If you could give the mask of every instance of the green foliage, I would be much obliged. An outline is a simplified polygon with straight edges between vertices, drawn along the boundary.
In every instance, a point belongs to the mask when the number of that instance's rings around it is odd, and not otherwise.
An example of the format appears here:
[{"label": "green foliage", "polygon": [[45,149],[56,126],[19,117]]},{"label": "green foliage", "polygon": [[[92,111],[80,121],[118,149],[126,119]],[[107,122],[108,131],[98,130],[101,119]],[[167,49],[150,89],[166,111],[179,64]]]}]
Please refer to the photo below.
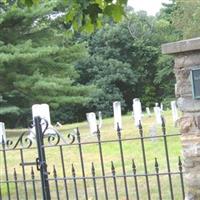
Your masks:
[{"label": "green foliage", "polygon": [[61,106],[74,105],[81,105],[85,103],[90,99],[88,95],[92,91],[93,87],[86,87],[75,82],[79,75],[74,68],[76,62],[87,55],[84,43],[76,43],[72,41],[63,34],[63,17],[61,16],[54,19],[49,18],[55,10],[61,6],[62,3],[48,2],[41,7],[27,8],[23,8],[12,6],[8,6],[7,11],[0,14],[0,71],[1,75],[0,82],[0,91],[3,101],[1,104],[2,109],[0,113],[1,121],[6,121],[7,126],[15,126],[22,125],[26,126],[27,116],[31,117],[30,113],[31,105],[37,103],[47,103],[51,106],[52,116],[57,108]]},{"label": "green foliage", "polygon": [[[166,43],[180,40],[181,38],[181,32],[176,29],[176,27],[173,22],[173,13],[176,12],[177,8],[176,2],[173,0],[168,4],[164,4],[164,8],[162,9],[157,17],[156,24],[155,23],[156,28],[156,32],[154,34],[154,39],[160,47],[162,43]],[[160,52],[159,58],[157,63],[157,67],[156,74],[154,81],[155,84],[159,85],[159,94],[162,99],[163,103],[167,102],[166,105],[169,106],[168,104],[169,100],[174,98],[174,89],[175,79],[173,71],[173,57],[164,55],[163,56]]]},{"label": "green foliage", "polygon": [[152,41],[153,37],[152,31],[154,24],[154,20],[141,13],[137,15],[133,14],[129,15],[129,19],[124,19],[120,24],[106,24],[104,29],[97,31],[89,40],[89,50],[90,56],[79,64],[76,68],[80,74],[79,81],[82,84],[94,84],[101,90],[100,94],[96,93],[90,105],[95,111],[100,110],[109,115],[112,113],[112,102],[118,100],[122,102],[123,106],[123,111],[126,112],[132,108],[132,99],[138,97],[142,99],[144,105],[148,103],[152,105],[155,101],[156,97],[158,94],[156,85],[154,82],[156,71],[156,66],[158,58],[158,49]]},{"label": "green foliage", "polygon": [[[180,39],[182,35],[181,31],[177,30],[173,22],[173,16],[178,10],[177,4],[173,1],[165,6],[156,17],[150,17],[144,12],[135,13],[130,8],[126,12],[126,18],[123,18],[126,0],[101,0],[67,1],[59,0],[43,1],[23,1],[7,0],[7,4],[1,2],[0,25],[0,101],[1,109],[0,113],[1,121],[6,121],[7,126],[26,126],[27,118],[31,116],[31,105],[37,103],[49,103],[51,110],[51,115],[54,122],[58,120],[62,123],[78,121],[85,119],[85,113],[92,111],[96,112],[101,110],[104,116],[112,115],[112,101],[121,101],[124,113],[132,110],[132,98],[140,98],[143,106],[153,106],[154,102],[169,101],[174,95],[174,86],[175,80],[172,69],[172,58],[161,54],[160,49],[161,44]],[[72,30],[75,34],[69,38],[66,29]],[[93,31],[92,35],[84,34],[85,30]],[[24,3],[31,6],[27,8]],[[104,28],[97,30],[98,27]]]},{"label": "green foliage", "polygon": [[[66,12],[66,16],[65,21],[68,27],[69,28],[73,31],[94,31],[94,29],[101,27],[101,23],[103,19],[103,17],[109,17],[113,19],[114,21],[119,22],[122,18],[123,15],[125,15],[125,7],[127,3],[127,0],[81,0],[83,1],[77,0],[69,0],[65,1],[63,0],[64,6],[66,9],[65,14]],[[43,0],[18,0],[19,2],[28,6],[32,6],[36,4],[42,4]]]},{"label": "green foliage", "polygon": [[196,0],[192,0],[188,1],[177,0],[176,3],[176,9],[173,13],[173,22],[176,27],[177,30],[181,32],[184,39],[188,38],[199,37],[200,33],[200,29],[199,25],[200,21],[200,1]]},{"label": "green foliage", "polygon": [[112,102],[118,100],[122,102],[123,106],[123,111],[126,112],[132,108],[132,98],[140,98],[142,102],[143,106],[153,106],[155,102],[160,102],[167,98],[171,98],[174,97],[174,89],[175,79],[172,68],[173,68],[172,58],[162,55],[160,51],[160,47],[162,43],[178,40],[180,33],[176,31],[171,21],[170,14],[174,9],[174,4],[167,4],[165,7],[156,18],[147,16],[145,12],[141,12],[134,14],[131,10],[131,14],[127,13],[127,18],[118,24],[108,23],[105,24],[103,29],[95,32],[88,40],[89,54],[90,56],[81,62],[76,67],[80,75],[78,81],[82,84],[94,84],[100,89],[100,93],[95,93],[87,109],[95,111],[101,110],[108,115],[111,115],[112,111]]}]

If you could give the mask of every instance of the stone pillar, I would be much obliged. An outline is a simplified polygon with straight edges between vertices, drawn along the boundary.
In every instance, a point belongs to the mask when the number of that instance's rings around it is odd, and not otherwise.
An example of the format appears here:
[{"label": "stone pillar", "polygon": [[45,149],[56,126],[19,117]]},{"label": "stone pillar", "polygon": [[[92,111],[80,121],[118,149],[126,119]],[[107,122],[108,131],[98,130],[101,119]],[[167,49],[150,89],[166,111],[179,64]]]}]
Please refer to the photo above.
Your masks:
[{"label": "stone pillar", "polygon": [[182,146],[183,150],[184,168],[186,172],[184,176],[185,179],[186,193],[187,191],[185,200],[200,200],[200,99],[193,99],[191,77],[190,73],[192,69],[200,69],[200,38],[194,38],[194,39],[179,41],[174,43],[162,44],[162,54],[170,54],[174,55],[175,59],[174,71],[176,78],[176,91],[177,105],[180,111],[182,111],[182,115],[180,119],[180,126]]}]

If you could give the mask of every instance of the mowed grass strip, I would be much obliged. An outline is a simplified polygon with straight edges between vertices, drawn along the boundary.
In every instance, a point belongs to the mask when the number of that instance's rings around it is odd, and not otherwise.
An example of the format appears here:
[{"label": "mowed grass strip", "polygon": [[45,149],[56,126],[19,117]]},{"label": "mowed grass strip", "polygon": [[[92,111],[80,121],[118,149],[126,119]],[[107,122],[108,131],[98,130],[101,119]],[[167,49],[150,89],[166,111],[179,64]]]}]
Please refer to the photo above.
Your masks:
[{"label": "mowed grass strip", "polygon": [[[63,172],[61,156],[61,149],[62,147],[66,175],[68,192],[71,200],[75,198],[74,183],[72,179],[72,164],[75,166],[76,177],[82,177],[82,170],[78,145],[70,145],[49,147],[45,148],[47,160],[48,170],[50,173],[49,178],[53,178],[53,166],[55,165],[58,178],[63,178]],[[116,176],[122,175],[122,168],[120,150],[118,141],[114,142],[106,142],[101,144],[104,162],[104,168],[106,176],[111,176],[110,178],[106,178],[107,184],[107,188],[109,192],[109,199],[115,199],[115,195],[111,167],[111,161],[113,161],[115,168]],[[102,176],[102,171],[99,153],[99,148],[97,143],[93,144],[82,144],[82,150],[84,161],[84,165],[85,175],[90,178],[86,179],[89,198],[94,199],[94,189],[91,171],[91,164],[94,164],[96,177]],[[167,168],[164,144],[163,137],[154,140],[150,139],[144,139],[148,173],[155,173],[155,156],[158,160],[160,172],[167,172]],[[134,159],[136,166],[137,174],[144,174],[144,165],[141,144],[141,139],[133,140],[123,141],[122,143],[126,174],[133,174],[132,163],[132,159]],[[20,150],[6,151],[6,155],[7,159],[9,180],[13,180],[13,171],[15,167],[18,174],[18,180],[23,179],[21,163]],[[167,138],[171,169],[171,171],[178,172],[178,158],[181,154],[180,136]],[[66,137],[68,132],[79,126],[81,137],[81,142],[88,142],[97,141],[97,137],[95,135],[91,135],[88,128],[87,122],[65,125],[59,130]],[[140,137],[138,129],[134,125],[134,121],[131,115],[122,116],[123,125],[123,129],[121,132],[122,139]],[[103,125],[101,131],[101,141],[118,140],[117,134],[113,127],[113,118],[103,119]],[[170,199],[169,181],[167,175],[160,175],[162,195],[163,195],[163,199]],[[172,121],[171,112],[166,110],[164,114],[166,121],[167,134],[175,134],[179,132]],[[144,136],[149,136],[149,128],[155,124],[155,116],[149,117],[144,115],[142,122],[144,132]],[[181,199],[181,197],[180,175],[173,175],[172,177],[175,199]],[[145,176],[139,176],[137,178],[139,189],[141,199],[147,199],[146,181]],[[156,176],[149,176],[150,192],[151,190],[152,199],[158,199],[158,189]],[[24,149],[23,152],[24,162],[31,162],[35,160],[37,156],[37,148],[32,149]],[[134,182],[134,177],[127,177],[127,180],[130,199],[136,199],[136,194]],[[125,199],[125,194],[124,181],[123,177],[118,177],[117,182],[118,190],[120,199]],[[96,181],[99,199],[105,199],[104,194],[104,187],[102,178],[97,178]],[[84,199],[84,193],[83,180],[79,179],[77,182],[78,192],[80,199]],[[64,180],[58,180],[60,194],[64,199],[65,193]],[[51,179],[50,184],[52,199],[56,199],[55,185],[55,181]],[[16,133],[13,137],[12,131],[8,131],[8,139],[10,136],[12,140],[17,140],[19,134],[22,130],[12,130]],[[3,157],[1,151],[1,180],[5,180],[5,171],[3,163]],[[31,166],[25,166],[26,180],[31,180]],[[19,182],[20,199],[25,199],[24,194],[24,184]],[[31,182],[27,182],[28,194],[33,199],[33,187]],[[13,183],[10,183],[10,191],[14,199],[16,191]],[[6,184],[1,184],[1,188],[3,196],[7,195]],[[40,182],[37,182],[37,195],[41,197],[41,191]],[[39,172],[37,171],[34,165],[35,179],[39,179]],[[157,126],[157,135],[162,135],[161,127]]]}]

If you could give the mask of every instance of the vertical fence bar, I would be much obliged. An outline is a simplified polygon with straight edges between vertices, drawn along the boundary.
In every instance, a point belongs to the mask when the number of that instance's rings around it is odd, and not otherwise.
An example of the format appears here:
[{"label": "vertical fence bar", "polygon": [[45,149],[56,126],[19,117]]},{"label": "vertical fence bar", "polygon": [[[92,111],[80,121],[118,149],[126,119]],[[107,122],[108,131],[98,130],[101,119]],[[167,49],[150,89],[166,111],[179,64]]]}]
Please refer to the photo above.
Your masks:
[{"label": "vertical fence bar", "polygon": [[81,163],[82,174],[83,178],[84,190],[85,195],[85,199],[88,200],[87,186],[85,176],[85,172],[84,165],[83,156],[81,142],[80,133],[78,127],[77,130],[77,138],[79,150],[79,154]]},{"label": "vertical fence bar", "polygon": [[136,170],[136,166],[133,158],[132,161],[132,168],[134,177],[135,187],[136,195],[136,199],[139,200],[140,199],[139,196],[138,184],[137,179]]},{"label": "vertical fence bar", "polygon": [[168,149],[167,138],[166,134],[165,121],[163,117],[161,117],[162,123],[162,129],[164,142],[165,152],[167,165],[168,175],[170,189],[171,199],[174,200],[173,188],[171,174],[170,164],[169,157]]},{"label": "vertical fence bar", "polygon": [[37,200],[36,190],[35,183],[35,176],[34,171],[32,166],[31,169],[31,176],[32,182],[33,192],[34,200]]},{"label": "vertical fence bar", "polygon": [[95,170],[93,162],[92,161],[92,165],[91,169],[93,182],[94,191],[95,195],[95,199],[98,200],[98,196],[96,184],[95,174]]},{"label": "vertical fence bar", "polygon": [[6,147],[3,135],[2,138],[2,147],[3,153],[4,165],[6,180],[7,189],[8,195],[7,193],[8,200],[12,199],[11,198],[10,191],[9,181],[8,172],[7,162],[6,155],[6,150],[5,145]]},{"label": "vertical fence bar", "polygon": [[62,166],[62,170],[64,179],[64,184],[65,190],[66,200],[69,200],[69,197],[67,183],[66,176],[65,167],[63,153],[63,149],[61,145],[60,147],[60,153]]},{"label": "vertical fence bar", "polygon": [[[1,182],[0,182],[0,200],[2,200]],[[0,180],[1,181],[1,180]]]},{"label": "vertical fence bar", "polygon": [[157,161],[157,158],[155,158],[155,168],[157,180],[158,191],[159,195],[159,199],[162,200],[161,186],[160,183],[159,170],[159,165]]},{"label": "vertical fence bar", "polygon": [[[43,200],[51,200],[49,184],[48,180],[48,176],[46,160],[45,153],[43,145],[44,145],[43,136],[44,132],[43,134],[41,124],[41,119],[40,117],[36,117],[34,118],[35,124],[36,134],[37,146],[39,159],[39,163],[40,169],[39,167],[40,172],[42,188]],[[48,124],[45,125],[48,127]]]},{"label": "vertical fence bar", "polygon": [[121,137],[121,131],[119,125],[119,123],[117,123],[117,132],[119,145],[120,149],[120,153],[122,168],[124,180],[124,184],[126,197],[126,200],[129,200],[128,189],[127,181],[126,176],[126,170],[125,168],[124,157],[122,144]]},{"label": "vertical fence bar", "polygon": [[98,142],[99,152],[101,165],[101,169],[103,178],[104,190],[105,195],[105,199],[108,200],[108,195],[106,182],[105,173],[104,164],[102,151],[101,140],[100,131],[98,125],[97,128],[97,136]]},{"label": "vertical fence bar", "polygon": [[78,194],[77,185],[76,180],[76,176],[75,169],[72,163],[72,173],[74,185],[74,188],[76,200],[78,200],[79,199]]},{"label": "vertical fence bar", "polygon": [[1,185],[1,178],[0,180],[0,200],[2,200],[2,196]]},{"label": "vertical fence bar", "polygon": [[185,193],[184,186],[183,175],[182,168],[182,164],[180,156],[179,155],[178,167],[179,165],[180,179],[181,183],[182,195],[183,199],[185,199]]},{"label": "vertical fence bar", "polygon": [[17,178],[17,174],[15,168],[14,169],[14,177],[15,187],[16,195],[16,199],[19,200],[19,194],[18,187]]},{"label": "vertical fence bar", "polygon": [[141,120],[139,123],[139,128],[140,138],[142,150],[143,160],[145,174],[146,184],[147,190],[148,200],[151,200],[150,188],[149,185],[148,172],[147,167],[146,156],[144,142],[143,133],[143,129],[141,124]]},{"label": "vertical fence bar", "polygon": [[119,198],[118,197],[118,193],[116,179],[115,172],[115,168],[112,160],[111,165],[111,170],[113,178],[114,187],[115,195],[115,199],[118,200]]},{"label": "vertical fence bar", "polygon": [[[24,189],[25,195],[26,200],[28,200],[28,194],[26,181],[26,177],[24,165],[20,165],[22,166],[22,172],[23,178],[24,182],[23,180],[24,185]],[[24,163],[23,149],[20,149],[20,151],[21,163]]]},{"label": "vertical fence bar", "polygon": [[56,190],[57,200],[60,200],[59,191],[57,177],[57,173],[54,165],[53,168],[53,172],[55,184]]}]

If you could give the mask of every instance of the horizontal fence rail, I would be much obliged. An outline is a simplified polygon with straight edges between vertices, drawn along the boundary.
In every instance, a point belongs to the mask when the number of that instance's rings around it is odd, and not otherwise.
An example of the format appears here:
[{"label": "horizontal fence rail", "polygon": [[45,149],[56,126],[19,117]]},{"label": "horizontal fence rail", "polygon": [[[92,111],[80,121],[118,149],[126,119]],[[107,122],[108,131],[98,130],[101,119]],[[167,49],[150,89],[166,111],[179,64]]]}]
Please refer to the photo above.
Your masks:
[{"label": "horizontal fence rail", "polygon": [[[42,123],[39,124],[42,131],[44,143],[38,144],[27,136],[29,132],[24,132],[15,143],[11,140],[3,141],[0,148],[1,158],[0,167],[1,171],[0,186],[0,200],[9,199],[21,199],[30,200],[43,199],[47,200],[54,199],[110,199],[130,199],[142,200],[146,199],[150,200],[161,199],[185,199],[184,178],[184,172],[180,155],[173,161],[170,157],[174,152],[173,140],[179,140],[180,134],[168,134],[166,131],[164,118],[162,117],[161,134],[150,136],[146,135],[143,130],[142,124],[139,125],[136,138],[130,135],[123,137],[123,130],[118,127],[116,133],[113,138],[103,139],[99,128],[90,141],[82,141],[81,133],[78,128],[69,130],[67,134],[61,133],[57,130],[47,135],[44,134],[48,127],[48,123],[42,130]],[[45,181],[50,191],[46,198],[44,188],[40,186]],[[38,157],[38,150],[44,151],[45,155],[42,163]],[[41,168],[42,164],[45,166],[45,172],[41,172]],[[41,174],[45,180],[41,180]]]}]

